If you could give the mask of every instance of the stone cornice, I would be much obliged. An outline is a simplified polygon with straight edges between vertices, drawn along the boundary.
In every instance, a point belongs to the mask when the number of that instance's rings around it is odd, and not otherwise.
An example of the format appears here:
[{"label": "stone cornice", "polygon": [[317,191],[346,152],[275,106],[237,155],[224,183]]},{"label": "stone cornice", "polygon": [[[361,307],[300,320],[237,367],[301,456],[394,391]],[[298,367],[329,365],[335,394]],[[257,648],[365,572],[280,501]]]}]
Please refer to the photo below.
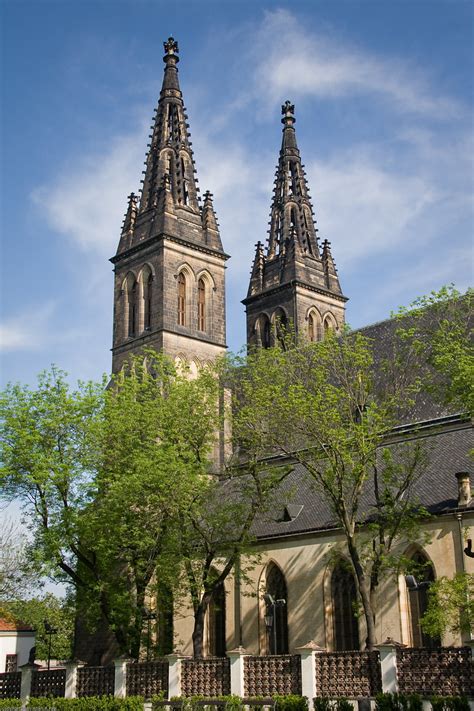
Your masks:
[{"label": "stone cornice", "polygon": [[122,261],[159,242],[167,240],[206,254],[212,255],[225,261],[230,258],[230,255],[202,244],[176,236],[172,236],[165,233],[160,233],[149,238],[110,258],[109,261],[115,265]]},{"label": "stone cornice", "polygon": [[247,297],[240,302],[247,306],[247,305],[259,300],[262,296],[266,297],[286,290],[294,286],[301,287],[310,291],[334,298],[334,299],[343,303],[347,302],[350,299],[341,294],[337,294],[327,289],[308,284],[296,279],[259,292]]}]

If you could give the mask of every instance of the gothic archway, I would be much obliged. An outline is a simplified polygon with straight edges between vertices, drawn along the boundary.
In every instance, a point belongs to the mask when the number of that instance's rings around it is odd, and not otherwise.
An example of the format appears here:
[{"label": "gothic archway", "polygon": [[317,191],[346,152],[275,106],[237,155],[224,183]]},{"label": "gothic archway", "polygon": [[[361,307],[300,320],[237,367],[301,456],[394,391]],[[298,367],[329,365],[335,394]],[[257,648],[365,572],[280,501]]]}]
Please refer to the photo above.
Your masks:
[{"label": "gothic archway", "polygon": [[[272,605],[267,602],[266,607],[266,615],[272,615],[272,626],[268,628],[267,648],[270,654],[288,654],[288,596],[285,578],[279,567],[273,563],[270,563],[267,569],[265,591],[277,604]],[[278,601],[285,601],[279,604]]]},{"label": "gothic archway", "polygon": [[335,651],[360,650],[359,628],[357,619],[355,615],[355,607],[357,604],[357,595],[356,586],[353,574],[347,564],[339,562],[332,573],[331,582],[331,591],[333,611],[333,631],[334,647]]}]

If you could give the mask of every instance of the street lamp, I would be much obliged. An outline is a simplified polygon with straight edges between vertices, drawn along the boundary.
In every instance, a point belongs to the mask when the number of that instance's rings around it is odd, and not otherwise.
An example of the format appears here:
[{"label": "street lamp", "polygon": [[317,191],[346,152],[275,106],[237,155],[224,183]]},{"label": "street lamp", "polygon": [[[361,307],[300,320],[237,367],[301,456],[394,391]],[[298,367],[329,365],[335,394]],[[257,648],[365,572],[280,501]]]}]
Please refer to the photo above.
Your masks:
[{"label": "street lamp", "polygon": [[50,669],[51,653],[52,639],[52,635],[58,632],[57,628],[53,628],[51,624],[46,620],[44,620],[44,625],[45,631],[48,636],[48,653],[47,666],[48,672]]},{"label": "street lamp", "polygon": [[279,599],[275,600],[271,594],[265,593],[263,597],[267,607],[267,613],[264,618],[269,636],[273,627],[273,648],[274,654],[277,654],[277,636],[276,613],[276,608],[286,606],[286,599]]}]

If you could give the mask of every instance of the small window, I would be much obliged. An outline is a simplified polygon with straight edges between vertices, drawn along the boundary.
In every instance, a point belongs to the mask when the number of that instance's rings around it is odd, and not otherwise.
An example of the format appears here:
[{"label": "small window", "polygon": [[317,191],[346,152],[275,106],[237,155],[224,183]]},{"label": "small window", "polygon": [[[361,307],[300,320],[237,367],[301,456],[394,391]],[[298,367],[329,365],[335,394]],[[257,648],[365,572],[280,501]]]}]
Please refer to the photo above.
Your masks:
[{"label": "small window", "polygon": [[314,342],[315,340],[315,321],[314,317],[311,313],[308,318],[308,335],[309,341]]},{"label": "small window", "polygon": [[8,673],[16,672],[17,671],[17,667],[18,655],[16,654],[8,654],[6,655],[5,666],[5,672]]},{"label": "small window", "polygon": [[183,158],[181,158],[181,168],[182,184],[182,188],[183,204],[186,205],[188,204],[188,190],[187,186],[186,173],[185,162]]},{"label": "small window", "polygon": [[186,307],[186,280],[184,274],[181,272],[178,277],[178,325],[184,326],[186,323],[185,311]]},{"label": "small window", "polygon": [[198,284],[198,331],[206,331],[206,320],[205,316],[206,308],[206,291],[204,279],[200,278]]}]

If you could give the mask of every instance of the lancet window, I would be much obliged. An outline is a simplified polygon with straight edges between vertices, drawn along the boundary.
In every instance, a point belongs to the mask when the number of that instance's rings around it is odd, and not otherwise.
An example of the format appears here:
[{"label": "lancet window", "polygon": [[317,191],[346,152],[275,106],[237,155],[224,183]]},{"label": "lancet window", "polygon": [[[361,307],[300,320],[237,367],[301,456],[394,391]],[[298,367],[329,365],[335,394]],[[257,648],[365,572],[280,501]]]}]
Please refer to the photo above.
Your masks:
[{"label": "lancet window", "polygon": [[198,282],[198,331],[206,331],[206,287],[204,279],[200,278]]},{"label": "lancet window", "polygon": [[268,642],[267,647],[270,654],[288,654],[288,598],[286,582],[283,573],[277,565],[271,563],[267,569],[266,580],[266,608],[265,613]]},{"label": "lancet window", "polygon": [[358,650],[360,647],[358,621],[355,615],[355,607],[357,603],[357,598],[356,587],[354,577],[350,569],[345,564],[341,563],[336,566],[333,572],[331,580],[331,586],[333,609],[334,645],[335,651]]},{"label": "lancet window", "polygon": [[178,325],[185,326],[186,324],[186,279],[184,273],[180,272],[178,279],[178,298],[177,302],[178,318]]}]

